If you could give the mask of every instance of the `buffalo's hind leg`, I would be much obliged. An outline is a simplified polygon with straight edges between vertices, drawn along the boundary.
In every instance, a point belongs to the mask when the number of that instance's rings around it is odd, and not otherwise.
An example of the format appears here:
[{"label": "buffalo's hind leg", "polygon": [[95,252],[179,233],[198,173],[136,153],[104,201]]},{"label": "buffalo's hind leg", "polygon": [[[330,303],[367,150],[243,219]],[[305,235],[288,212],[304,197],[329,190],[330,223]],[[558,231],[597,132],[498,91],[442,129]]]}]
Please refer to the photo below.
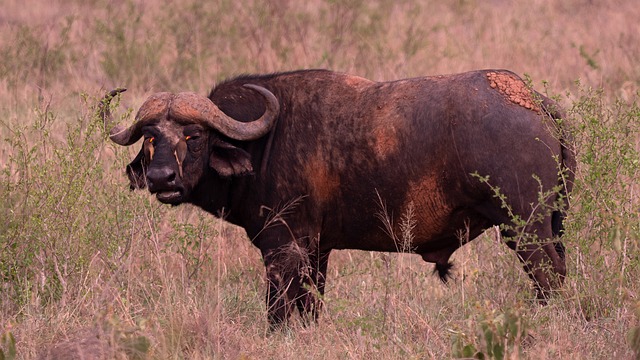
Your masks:
[{"label": "buffalo's hind leg", "polygon": [[529,276],[534,282],[538,299],[543,302],[548,299],[551,291],[560,287],[563,283],[566,272],[566,268],[564,256],[564,248],[562,244],[554,238],[549,217],[543,221],[527,226],[522,234],[516,234],[508,232],[503,232],[503,236],[507,236],[511,235],[511,239],[507,241],[507,245],[516,251],[520,260],[523,264],[525,270]]}]

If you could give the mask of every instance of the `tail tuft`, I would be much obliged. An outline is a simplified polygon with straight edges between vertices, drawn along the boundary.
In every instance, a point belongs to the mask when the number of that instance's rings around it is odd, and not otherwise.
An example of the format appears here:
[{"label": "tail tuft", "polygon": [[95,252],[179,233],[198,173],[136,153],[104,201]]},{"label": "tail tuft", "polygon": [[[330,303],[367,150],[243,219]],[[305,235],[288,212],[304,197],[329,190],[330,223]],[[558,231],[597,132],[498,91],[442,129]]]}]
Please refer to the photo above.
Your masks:
[{"label": "tail tuft", "polygon": [[565,247],[562,242],[558,241],[559,242],[555,242],[554,245],[556,251],[562,260],[565,260]]},{"label": "tail tuft", "polygon": [[445,262],[447,263],[436,263],[435,266],[433,273],[437,273],[441,281],[446,284],[451,277],[451,273],[450,270],[453,266],[453,263],[449,262]]},{"label": "tail tuft", "polygon": [[552,230],[553,236],[558,237],[562,236],[564,232],[563,219],[564,221],[564,215],[562,211],[554,211],[552,214],[551,225],[552,223]]}]

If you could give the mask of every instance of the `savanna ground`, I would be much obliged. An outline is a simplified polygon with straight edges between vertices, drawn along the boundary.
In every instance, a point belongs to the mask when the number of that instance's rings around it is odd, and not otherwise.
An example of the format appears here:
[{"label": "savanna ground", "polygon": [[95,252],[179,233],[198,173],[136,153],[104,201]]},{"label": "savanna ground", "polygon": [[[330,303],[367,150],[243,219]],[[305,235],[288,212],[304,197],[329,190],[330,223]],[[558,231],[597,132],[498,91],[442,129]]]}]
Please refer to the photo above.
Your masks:
[{"label": "savanna ground", "polygon": [[[0,243],[0,359],[65,358],[285,359],[436,358],[468,357],[542,359],[630,359],[640,357],[640,186],[640,111],[637,104],[640,84],[640,8],[635,1],[568,0],[560,2],[363,0],[327,1],[147,1],[0,0],[0,168],[1,172]],[[455,280],[446,287],[432,273],[433,267],[414,255],[335,251],[330,261],[325,309],[318,324],[304,329],[295,317],[290,331],[268,334],[264,303],[265,275],[259,254],[241,230],[185,205],[174,209],[160,204],[145,192],[129,192],[124,167],[138,150],[112,146],[95,114],[96,99],[115,86],[128,86],[116,113],[125,123],[149,94],[159,91],[194,91],[205,95],[218,80],[244,73],[283,71],[301,68],[329,68],[379,80],[457,72],[482,68],[507,68],[528,77],[535,88],[557,97],[566,109],[579,163],[563,240],[567,248],[568,274],[564,287],[544,307],[536,304],[531,284],[515,256],[491,230],[454,254]]]}]

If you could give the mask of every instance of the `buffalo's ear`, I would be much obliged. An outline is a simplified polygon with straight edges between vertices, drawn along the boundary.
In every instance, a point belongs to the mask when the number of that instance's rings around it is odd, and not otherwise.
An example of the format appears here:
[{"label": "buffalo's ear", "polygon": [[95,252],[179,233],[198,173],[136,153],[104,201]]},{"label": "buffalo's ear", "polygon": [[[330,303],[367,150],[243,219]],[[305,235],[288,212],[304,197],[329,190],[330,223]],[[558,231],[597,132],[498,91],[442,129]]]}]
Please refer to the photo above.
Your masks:
[{"label": "buffalo's ear", "polygon": [[143,166],[144,156],[143,149],[138,154],[130,164],[126,168],[126,172],[128,177],[130,181],[130,190],[139,189],[144,189],[146,186],[146,180],[144,176],[144,170]]},{"label": "buffalo's ear", "polygon": [[253,168],[251,162],[251,155],[247,152],[228,143],[218,139],[213,142],[213,147],[209,159],[209,164],[221,177],[239,176],[248,175],[253,173]]}]

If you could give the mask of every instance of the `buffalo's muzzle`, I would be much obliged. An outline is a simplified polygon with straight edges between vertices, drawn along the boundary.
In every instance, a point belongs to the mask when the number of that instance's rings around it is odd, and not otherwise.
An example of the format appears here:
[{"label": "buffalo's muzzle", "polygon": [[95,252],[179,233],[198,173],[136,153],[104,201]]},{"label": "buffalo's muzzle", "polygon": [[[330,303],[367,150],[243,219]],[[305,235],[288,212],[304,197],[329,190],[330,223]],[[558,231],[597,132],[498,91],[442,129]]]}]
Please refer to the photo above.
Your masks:
[{"label": "buffalo's muzzle", "polygon": [[182,194],[182,188],[176,183],[177,175],[175,171],[168,167],[162,167],[156,168],[154,167],[149,169],[146,175],[149,190],[151,193],[155,193],[158,200],[165,203],[175,203],[180,201]]}]

